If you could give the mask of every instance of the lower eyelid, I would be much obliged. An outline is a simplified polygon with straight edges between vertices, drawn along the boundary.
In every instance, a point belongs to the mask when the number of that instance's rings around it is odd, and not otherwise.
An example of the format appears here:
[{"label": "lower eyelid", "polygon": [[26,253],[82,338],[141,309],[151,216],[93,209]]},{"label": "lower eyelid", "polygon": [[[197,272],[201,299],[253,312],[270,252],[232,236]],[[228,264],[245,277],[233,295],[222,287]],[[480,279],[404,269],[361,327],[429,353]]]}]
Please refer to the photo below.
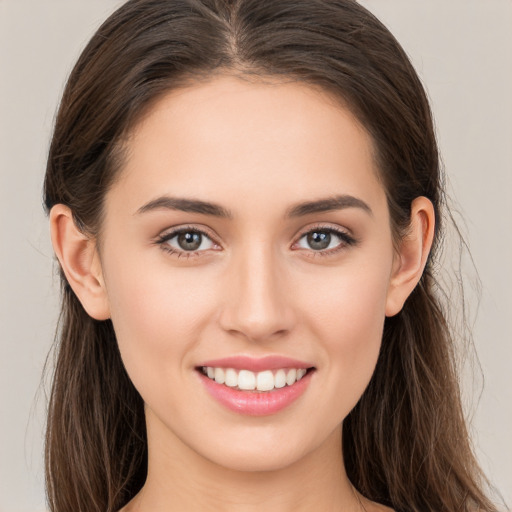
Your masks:
[{"label": "lower eyelid", "polygon": [[178,258],[183,258],[187,259],[200,256],[200,252],[196,251],[188,251],[178,250],[172,247],[172,246],[161,244],[160,246],[161,250],[162,250]]}]

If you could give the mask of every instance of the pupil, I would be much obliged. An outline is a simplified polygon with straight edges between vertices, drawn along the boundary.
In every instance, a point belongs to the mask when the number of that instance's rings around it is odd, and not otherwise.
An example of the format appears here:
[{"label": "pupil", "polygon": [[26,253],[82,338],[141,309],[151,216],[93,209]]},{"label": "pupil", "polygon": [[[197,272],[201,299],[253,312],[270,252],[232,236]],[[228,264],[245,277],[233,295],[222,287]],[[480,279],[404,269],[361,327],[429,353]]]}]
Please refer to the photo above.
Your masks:
[{"label": "pupil", "polygon": [[320,250],[328,247],[331,241],[331,234],[326,232],[313,232],[307,235],[307,239],[308,243],[312,249]]},{"label": "pupil", "polygon": [[202,237],[200,233],[190,232],[186,232],[178,235],[178,243],[180,247],[184,250],[189,251],[197,250],[201,245]]}]

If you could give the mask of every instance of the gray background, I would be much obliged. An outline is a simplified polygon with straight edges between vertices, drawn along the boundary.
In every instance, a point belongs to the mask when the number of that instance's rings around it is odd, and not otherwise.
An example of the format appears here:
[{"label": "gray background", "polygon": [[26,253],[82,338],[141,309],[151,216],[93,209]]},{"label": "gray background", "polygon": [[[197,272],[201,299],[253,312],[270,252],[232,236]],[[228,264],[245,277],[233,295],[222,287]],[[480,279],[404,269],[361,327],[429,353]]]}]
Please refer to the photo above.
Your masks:
[{"label": "gray background", "polygon": [[[408,52],[428,89],[436,120],[440,145],[449,178],[449,190],[465,223],[465,230],[482,283],[482,297],[473,332],[484,378],[465,379],[465,398],[476,450],[485,470],[510,505],[512,501],[512,330],[510,320],[512,313],[512,107],[512,0],[364,0],[364,4],[386,23]],[[71,66],[98,24],[121,2],[110,0],[0,0],[0,405],[0,512],[44,511],[42,452],[45,397],[40,385],[43,365],[52,340],[58,309],[58,288],[46,221],[41,206],[41,189],[46,155],[55,109]],[[477,311],[469,275],[470,313]]]}]

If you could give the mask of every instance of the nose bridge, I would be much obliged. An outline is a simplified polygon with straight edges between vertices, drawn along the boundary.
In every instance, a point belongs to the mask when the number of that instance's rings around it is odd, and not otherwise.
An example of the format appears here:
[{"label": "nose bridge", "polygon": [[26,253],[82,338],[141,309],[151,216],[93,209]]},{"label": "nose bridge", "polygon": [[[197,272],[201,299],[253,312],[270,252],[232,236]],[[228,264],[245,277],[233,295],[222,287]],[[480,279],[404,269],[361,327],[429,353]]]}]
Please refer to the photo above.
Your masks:
[{"label": "nose bridge", "polygon": [[254,240],[235,254],[230,274],[230,299],[223,313],[224,328],[230,331],[237,331],[252,340],[261,340],[290,330],[293,322],[289,293],[279,256],[269,243],[258,242]]}]

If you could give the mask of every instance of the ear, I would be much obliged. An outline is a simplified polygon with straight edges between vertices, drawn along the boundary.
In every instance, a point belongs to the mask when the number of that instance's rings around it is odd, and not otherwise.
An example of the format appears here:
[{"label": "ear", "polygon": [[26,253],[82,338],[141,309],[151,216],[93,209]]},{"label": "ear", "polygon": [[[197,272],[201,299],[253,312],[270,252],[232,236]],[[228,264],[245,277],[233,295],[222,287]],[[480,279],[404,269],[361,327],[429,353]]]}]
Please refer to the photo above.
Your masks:
[{"label": "ear", "polygon": [[410,224],[408,234],[400,241],[400,246],[396,254],[386,302],[386,316],[394,316],[400,312],[406,300],[421,278],[433,242],[435,222],[434,208],[430,200],[422,196],[415,199],[412,203]]},{"label": "ear", "polygon": [[57,204],[50,211],[50,223],[51,237],[54,250],[69,284],[77,296],[87,313],[96,320],[104,320],[110,318],[110,313],[107,295],[102,273],[101,263],[98,254],[95,240],[82,232],[75,224],[71,210],[63,204]]}]

